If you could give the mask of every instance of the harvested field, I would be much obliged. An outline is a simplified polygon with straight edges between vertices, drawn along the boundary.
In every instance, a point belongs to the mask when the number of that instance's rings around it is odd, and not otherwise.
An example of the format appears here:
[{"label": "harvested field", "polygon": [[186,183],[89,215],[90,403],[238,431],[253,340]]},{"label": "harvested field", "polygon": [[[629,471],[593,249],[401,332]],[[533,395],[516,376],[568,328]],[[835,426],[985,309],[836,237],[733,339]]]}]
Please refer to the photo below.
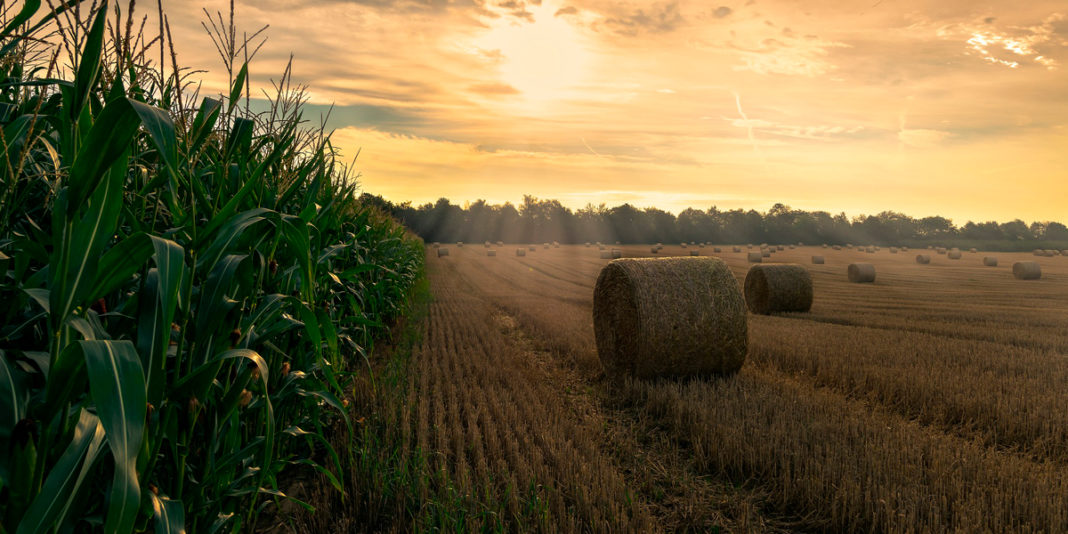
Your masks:
[{"label": "harvested field", "polygon": [[[908,254],[801,246],[776,253],[775,262],[806,263],[816,297],[809,314],[749,315],[749,355],[740,372],[729,378],[642,380],[606,376],[598,359],[592,318],[593,287],[605,259],[583,246],[564,246],[527,257],[488,258],[480,251],[456,250],[454,258],[426,260],[434,296],[425,342],[413,356],[406,441],[456,484],[471,510],[481,506],[506,515],[471,516],[465,526],[547,531],[938,531],[1068,531],[1068,353],[1068,258],[999,253],[999,267],[935,256],[924,266]],[[873,263],[879,274],[874,283],[853,284],[843,275],[849,263]],[[746,251],[718,253],[741,283],[751,265]],[[1028,282],[1014,278],[1012,264],[1032,260],[1041,266],[1042,278]],[[624,257],[652,257],[650,245],[618,246]],[[665,247],[656,256],[686,256],[689,252],[678,245]],[[817,249],[823,264],[807,264]],[[526,511],[532,501],[542,508],[534,515]],[[514,488],[534,488],[517,496]]]}]

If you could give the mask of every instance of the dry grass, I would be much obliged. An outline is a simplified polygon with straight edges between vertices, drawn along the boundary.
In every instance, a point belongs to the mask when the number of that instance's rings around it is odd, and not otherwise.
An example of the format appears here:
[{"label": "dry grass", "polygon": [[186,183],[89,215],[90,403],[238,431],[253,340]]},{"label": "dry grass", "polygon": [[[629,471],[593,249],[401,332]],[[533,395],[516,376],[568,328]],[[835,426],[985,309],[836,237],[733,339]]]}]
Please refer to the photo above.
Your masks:
[{"label": "dry grass", "polygon": [[[605,518],[618,513],[616,530],[647,528],[744,531],[750,528],[849,531],[1054,532],[1068,530],[1068,375],[1068,257],[1037,257],[1043,278],[1025,284],[1014,279],[1007,267],[1031,254],[1000,254],[1004,268],[935,257],[929,265],[917,265],[913,256],[819,248],[827,264],[809,266],[816,297],[809,315],[750,316],[750,360],[733,379],[612,382],[604,378],[597,356],[592,315],[592,288],[603,262],[580,247],[562,247],[534,257],[487,259],[470,251],[460,251],[453,262],[428,262],[436,295],[452,303],[430,321],[442,348],[426,354],[426,372],[442,390],[439,429],[463,428],[464,438],[438,437],[431,422],[425,440],[428,451],[442,450],[441,469],[479,481],[478,455],[459,455],[453,439],[481,450],[481,458],[503,458],[483,472],[536,473],[549,511],[544,525],[507,523],[506,529],[609,530]],[[481,315],[486,305],[508,318],[537,351],[521,353],[493,341],[502,329]],[[847,281],[841,270],[861,260],[878,267],[879,280],[862,288]],[[746,252],[721,254],[739,280],[749,268]],[[782,251],[780,261],[805,262],[816,247]],[[580,446],[547,456],[563,433]],[[524,446],[523,432],[541,435],[545,448]],[[647,246],[620,247],[627,257],[651,255]],[[466,419],[465,402],[485,418]],[[633,502],[628,509],[617,496],[620,486]],[[567,499],[587,492],[600,496],[583,502]]]}]

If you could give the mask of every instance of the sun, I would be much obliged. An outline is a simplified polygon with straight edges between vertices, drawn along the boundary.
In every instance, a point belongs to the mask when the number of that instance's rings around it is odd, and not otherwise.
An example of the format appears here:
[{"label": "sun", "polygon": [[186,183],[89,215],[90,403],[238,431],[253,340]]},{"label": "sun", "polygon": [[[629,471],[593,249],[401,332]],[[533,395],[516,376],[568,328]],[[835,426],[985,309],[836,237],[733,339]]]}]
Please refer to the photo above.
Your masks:
[{"label": "sun", "polygon": [[519,91],[524,98],[535,101],[559,100],[574,92],[586,79],[590,66],[590,53],[588,44],[581,32],[564,17],[555,16],[557,6],[550,2],[543,2],[540,6],[526,5],[533,16],[533,21],[505,15],[492,20],[488,31],[476,40],[476,46],[483,51],[492,52],[499,77],[499,82],[507,84]]}]

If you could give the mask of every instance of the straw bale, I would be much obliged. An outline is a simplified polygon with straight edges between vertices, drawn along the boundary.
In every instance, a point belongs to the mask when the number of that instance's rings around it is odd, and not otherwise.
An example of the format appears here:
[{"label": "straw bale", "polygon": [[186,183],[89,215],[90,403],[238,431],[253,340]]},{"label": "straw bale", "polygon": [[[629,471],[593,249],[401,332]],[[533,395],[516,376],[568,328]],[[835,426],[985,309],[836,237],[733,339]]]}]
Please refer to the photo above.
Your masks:
[{"label": "straw bale", "polygon": [[996,267],[998,264],[998,258],[990,256],[983,257],[983,265],[985,266]]},{"label": "straw bale", "polygon": [[1027,261],[1013,263],[1013,274],[1015,278],[1023,280],[1033,280],[1041,278],[1041,268],[1037,262]]},{"label": "straw bale", "polygon": [[848,266],[847,274],[849,282],[858,283],[869,283],[874,282],[876,274],[874,265],[869,263],[853,263]]},{"label": "straw bale", "polygon": [[814,264],[824,264],[825,260],[824,256],[818,255],[813,255],[811,258],[811,262]]},{"label": "straw bale", "polygon": [[765,315],[774,312],[806,312],[810,310],[813,298],[813,288],[811,276],[803,266],[795,264],[761,264],[752,266],[746,276],[744,283],[744,294],[747,305],[751,312]]},{"label": "straw bale", "polygon": [[748,252],[748,262],[753,263],[761,263],[763,255],[758,252]]},{"label": "straw bale", "polygon": [[748,346],[746,306],[736,279],[722,259],[709,257],[619,259],[608,263],[601,271],[594,290],[593,315],[598,355],[607,372],[613,375],[629,375],[641,378],[726,374],[736,372],[744,363]]},{"label": "straw bale", "polygon": [[920,254],[916,256],[916,263],[919,264],[930,264],[931,260],[931,259],[930,255]]}]

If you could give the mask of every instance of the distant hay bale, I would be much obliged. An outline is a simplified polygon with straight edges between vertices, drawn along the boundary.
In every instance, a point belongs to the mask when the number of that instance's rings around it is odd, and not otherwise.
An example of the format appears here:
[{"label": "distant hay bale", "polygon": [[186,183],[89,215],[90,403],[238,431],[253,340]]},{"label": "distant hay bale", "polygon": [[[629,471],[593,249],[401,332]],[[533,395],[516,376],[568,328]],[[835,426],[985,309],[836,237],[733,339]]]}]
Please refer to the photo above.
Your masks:
[{"label": "distant hay bale", "polygon": [[749,252],[747,258],[749,263],[761,263],[763,257],[762,253],[756,252]]},{"label": "distant hay bale", "polygon": [[825,243],[821,245],[821,248],[825,248],[824,249],[828,248],[828,244]]},{"label": "distant hay bale", "polygon": [[460,248],[462,248],[464,244],[462,241],[458,241],[457,243],[457,247]]},{"label": "distant hay bale", "polygon": [[1033,252],[1034,256],[1043,256],[1045,255],[1045,251],[1042,249],[1035,249]]},{"label": "distant hay bale", "polygon": [[612,252],[607,250],[602,250],[604,251],[600,251],[599,255],[601,259],[612,259]]},{"label": "distant hay bale", "polygon": [[593,315],[598,355],[608,374],[649,378],[665,376],[699,376],[734,373],[743,365],[747,353],[748,343],[746,307],[736,279],[722,260],[710,257],[626,259],[610,262],[599,273],[594,292]]},{"label": "distant hay bale", "polygon": [[1053,257],[1056,256],[1056,251],[1047,249],[1045,252],[1045,256],[1049,257]]},{"label": "distant hay bale", "polygon": [[983,265],[985,266],[996,267],[998,264],[998,258],[990,256],[983,257]]},{"label": "distant hay bale", "polygon": [[831,248],[833,248],[833,250],[839,251],[843,248],[839,245],[835,245]]},{"label": "distant hay bale", "polygon": [[763,264],[752,266],[745,277],[744,286],[744,294],[747,306],[751,312],[765,315],[775,312],[806,312],[810,310],[813,298],[812,279],[807,269],[797,264]]},{"label": "distant hay bale", "polygon": [[961,259],[962,255],[961,251],[958,249],[954,249],[949,251],[948,251],[947,255],[948,259],[957,260]]},{"label": "distant hay bale", "polygon": [[722,251],[720,247],[713,247],[713,253],[721,253]]},{"label": "distant hay bale", "polygon": [[811,260],[812,264],[824,264],[825,260],[824,256],[812,255]]},{"label": "distant hay bale", "polygon": [[486,255],[489,257],[495,257],[496,255],[496,250],[493,250],[491,249],[486,251]]},{"label": "distant hay bale", "polygon": [[850,249],[854,246],[850,243],[845,244],[846,248]]},{"label": "distant hay bale", "polygon": [[936,253],[942,255],[948,254],[946,249],[942,247],[938,247],[936,250]]},{"label": "distant hay bale", "polygon": [[516,256],[517,256],[521,257],[526,256],[526,250],[522,248],[517,248],[516,251]]},{"label": "distant hay bale", "polygon": [[1062,256],[1068,256],[1068,249],[1064,249],[1066,250],[1062,250],[1061,253]]},{"label": "distant hay bale", "polygon": [[656,246],[652,246],[650,250],[651,253],[654,254],[658,253],[659,249]]},{"label": "distant hay bale", "polygon": [[740,246],[734,246],[732,250],[734,253],[738,253],[742,252],[742,250]]},{"label": "distant hay bale", "polygon": [[869,253],[875,253],[876,251],[875,247],[871,246],[870,246],[866,248],[866,252]]},{"label": "distant hay bale", "polygon": [[504,245],[504,242],[500,240],[498,240],[496,244],[497,244],[498,247],[500,247]]},{"label": "distant hay bale", "polygon": [[[795,249],[795,246],[794,245],[790,245],[789,244],[788,249],[793,250]],[[782,250],[781,247],[780,250]]]},{"label": "distant hay bale", "polygon": [[599,251],[600,250],[606,250],[606,246],[602,244],[598,244]]},{"label": "distant hay bale", "polygon": [[858,283],[869,283],[874,282],[876,274],[875,268],[873,264],[865,263],[853,263],[848,266],[847,274],[849,282]]},{"label": "distant hay bale", "polygon": [[687,248],[687,246],[688,246],[686,242],[682,242],[681,244],[681,248]]},{"label": "distant hay bale", "polygon": [[784,246],[783,245],[779,245],[774,248],[778,251],[782,251],[784,250]]},{"label": "distant hay bale", "polygon": [[484,243],[484,247],[487,248],[488,248],[492,245],[491,244],[489,241],[485,241]]},{"label": "distant hay bale", "polygon": [[530,245],[529,247],[528,245],[528,250],[531,251],[536,251],[536,246],[532,245]]},{"label": "distant hay bale", "polygon": [[771,251],[767,249],[763,249],[760,253],[762,257],[771,257]]},{"label": "distant hay bale", "polygon": [[448,256],[449,254],[449,249],[447,248],[438,248],[437,251],[437,257]]},{"label": "distant hay bale", "polygon": [[699,243],[698,246],[698,248],[704,248],[705,244],[703,243]]},{"label": "distant hay bale", "polygon": [[889,253],[893,254],[897,254],[898,253],[898,249],[895,247],[890,247],[889,249]]},{"label": "distant hay bale", "polygon": [[588,248],[591,246],[591,243],[587,241],[587,243],[586,241],[584,245],[587,249]]},{"label": "distant hay bale", "polygon": [[690,250],[689,256],[699,256],[699,251],[697,250]]},{"label": "distant hay bale", "polygon": [[610,255],[611,253],[611,258],[616,259],[621,258],[622,256],[622,251],[619,249],[612,249]]},{"label": "distant hay bale", "polygon": [[969,252],[973,253],[977,253],[978,252],[977,248],[973,247],[969,249]]},{"label": "distant hay bale", "polygon": [[920,254],[916,256],[916,263],[919,264],[930,264],[931,260],[931,259],[930,255]]},{"label": "distant hay bale", "polygon": [[1015,278],[1023,280],[1033,280],[1041,278],[1041,268],[1037,262],[1029,261],[1023,261],[1013,263],[1013,274]]},{"label": "distant hay bale", "polygon": [[906,252],[910,249],[906,246],[901,246],[899,250],[902,251]]}]

